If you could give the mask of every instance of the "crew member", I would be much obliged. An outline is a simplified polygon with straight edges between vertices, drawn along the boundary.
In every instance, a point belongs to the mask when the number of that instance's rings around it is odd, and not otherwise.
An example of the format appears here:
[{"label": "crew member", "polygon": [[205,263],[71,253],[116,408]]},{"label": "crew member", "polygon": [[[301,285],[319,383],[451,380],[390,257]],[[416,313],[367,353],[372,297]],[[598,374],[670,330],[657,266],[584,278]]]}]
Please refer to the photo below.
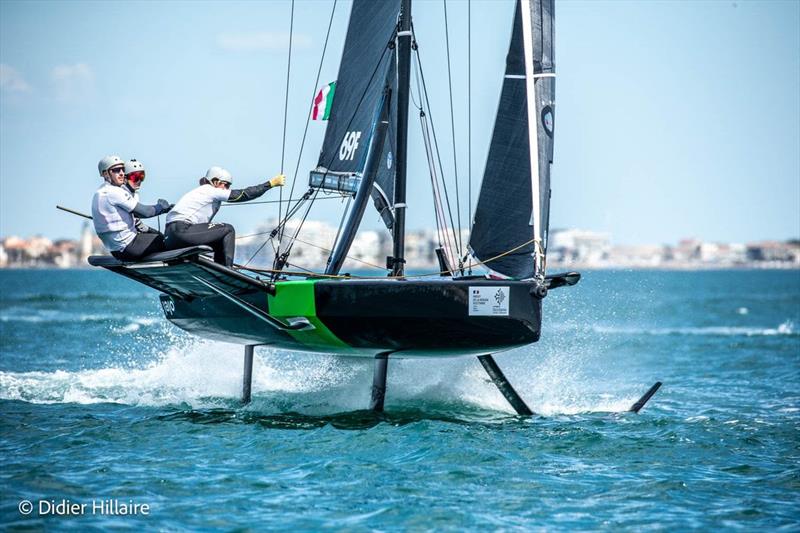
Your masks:
[{"label": "crew member", "polygon": [[[143,163],[135,159],[131,159],[125,163],[124,169],[125,175],[125,182],[122,187],[128,191],[138,203],[139,199],[139,191],[144,181],[146,172]],[[162,240],[164,236],[160,231],[150,227],[143,222],[139,217],[134,216],[134,224],[137,233],[148,233],[161,235]]]},{"label": "crew member", "polygon": [[285,185],[285,175],[278,175],[264,183],[242,189],[230,189],[233,180],[231,175],[226,169],[213,165],[200,180],[200,185],[183,196],[169,213],[166,220],[166,245],[168,250],[199,245],[209,245],[214,251],[214,261],[229,267],[233,265],[235,250],[235,230],[232,225],[225,223],[210,223],[223,202],[245,202],[258,198],[271,188]]},{"label": "crew member", "polygon": [[159,199],[156,205],[143,205],[122,186],[125,181],[125,162],[115,154],[99,160],[98,170],[105,183],[95,192],[92,201],[92,213],[95,230],[104,245],[115,258],[125,261],[131,261],[164,249],[163,237],[158,234],[141,233],[137,234],[133,217],[149,218],[169,211],[170,204],[167,200]]}]

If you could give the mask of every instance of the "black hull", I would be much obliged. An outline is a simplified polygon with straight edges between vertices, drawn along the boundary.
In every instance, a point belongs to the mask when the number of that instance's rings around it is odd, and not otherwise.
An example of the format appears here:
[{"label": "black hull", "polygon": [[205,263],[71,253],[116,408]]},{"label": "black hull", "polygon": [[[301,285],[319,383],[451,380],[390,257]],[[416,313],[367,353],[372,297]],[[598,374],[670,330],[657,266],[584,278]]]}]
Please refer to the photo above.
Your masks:
[{"label": "black hull", "polygon": [[[221,296],[211,296],[189,300],[161,296],[167,319],[178,327],[201,337],[235,343],[267,345],[294,350],[360,356],[373,356],[378,353],[391,352],[394,356],[445,357],[494,353],[535,342],[539,339],[541,322],[541,300],[531,294],[532,284],[524,282],[484,280],[447,280],[425,281],[401,280],[336,280],[313,281],[314,313],[298,314],[316,325],[313,331],[285,331],[269,325],[249,311]],[[509,296],[508,316],[469,316],[469,292],[477,287],[507,288]],[[238,297],[266,314],[285,320],[267,292],[255,291]],[[276,287],[280,298],[282,284],[295,282],[279,282]]]}]

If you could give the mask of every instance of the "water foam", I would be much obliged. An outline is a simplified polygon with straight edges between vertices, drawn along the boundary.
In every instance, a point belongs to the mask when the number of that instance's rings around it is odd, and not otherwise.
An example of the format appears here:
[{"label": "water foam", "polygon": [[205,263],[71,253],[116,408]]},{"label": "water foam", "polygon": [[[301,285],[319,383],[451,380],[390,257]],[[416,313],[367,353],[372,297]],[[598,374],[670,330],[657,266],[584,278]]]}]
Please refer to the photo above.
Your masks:
[{"label": "water foam", "polygon": [[[134,363],[113,367],[75,371],[35,372],[0,372],[0,398],[38,403],[115,403],[139,406],[188,405],[195,409],[238,406],[242,376],[242,346],[184,338],[175,340],[158,360],[142,367]],[[270,412],[295,412],[326,414],[364,409],[369,404],[373,364],[371,359],[345,358],[270,350],[262,347],[256,350],[253,378],[253,403],[248,409]],[[513,413],[512,409],[489,379],[478,362],[472,358],[430,360],[408,359],[391,360],[388,381],[387,408],[405,403],[442,405],[467,404],[482,409]],[[535,412],[545,415],[625,411],[636,398],[614,398],[587,392],[584,379],[576,375],[576,358],[554,355],[542,358],[538,353],[535,366],[531,358],[519,353],[499,356],[500,362],[517,389]]]}]

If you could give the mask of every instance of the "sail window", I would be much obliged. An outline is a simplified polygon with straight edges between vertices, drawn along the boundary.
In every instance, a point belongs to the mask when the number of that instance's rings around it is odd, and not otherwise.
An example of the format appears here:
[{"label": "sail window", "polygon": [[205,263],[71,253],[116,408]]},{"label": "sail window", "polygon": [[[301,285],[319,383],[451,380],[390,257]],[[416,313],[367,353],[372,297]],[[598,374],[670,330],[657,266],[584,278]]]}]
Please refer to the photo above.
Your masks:
[{"label": "sail window", "polygon": [[363,177],[359,173],[351,174],[332,173],[323,169],[316,169],[310,172],[309,186],[316,189],[321,189],[325,191],[336,192],[351,195],[356,195]]}]

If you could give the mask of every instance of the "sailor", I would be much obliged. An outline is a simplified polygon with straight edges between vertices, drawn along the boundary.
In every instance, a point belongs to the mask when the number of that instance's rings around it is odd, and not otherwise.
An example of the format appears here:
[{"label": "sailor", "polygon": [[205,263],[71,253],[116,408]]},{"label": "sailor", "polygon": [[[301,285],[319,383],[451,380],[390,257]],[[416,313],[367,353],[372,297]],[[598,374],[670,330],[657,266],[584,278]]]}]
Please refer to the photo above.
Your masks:
[{"label": "sailor", "polygon": [[[128,191],[138,203],[139,197],[138,191],[141,187],[144,180],[146,172],[143,163],[135,159],[132,159],[125,162],[124,170],[125,176],[125,182],[122,187]],[[137,233],[149,233],[161,235],[162,240],[164,235],[159,231],[146,225],[139,217],[134,216],[134,224]]]},{"label": "sailor", "polygon": [[200,180],[200,185],[181,197],[167,216],[166,235],[166,245],[168,250],[191,246],[208,245],[214,250],[214,261],[229,267],[233,265],[235,249],[235,230],[232,225],[225,223],[210,223],[224,201],[231,202],[246,202],[260,197],[271,188],[285,185],[285,176],[281,174],[264,183],[242,189],[230,189],[233,180],[231,174],[226,169],[213,165]]},{"label": "sailor", "polygon": [[123,160],[114,154],[99,160],[98,170],[105,183],[95,193],[92,200],[92,214],[95,231],[105,246],[115,258],[125,261],[131,261],[164,249],[163,237],[159,234],[137,233],[133,216],[147,218],[167,212],[171,206],[167,200],[161,199],[154,205],[142,205],[123,185],[125,181],[125,165]]}]

